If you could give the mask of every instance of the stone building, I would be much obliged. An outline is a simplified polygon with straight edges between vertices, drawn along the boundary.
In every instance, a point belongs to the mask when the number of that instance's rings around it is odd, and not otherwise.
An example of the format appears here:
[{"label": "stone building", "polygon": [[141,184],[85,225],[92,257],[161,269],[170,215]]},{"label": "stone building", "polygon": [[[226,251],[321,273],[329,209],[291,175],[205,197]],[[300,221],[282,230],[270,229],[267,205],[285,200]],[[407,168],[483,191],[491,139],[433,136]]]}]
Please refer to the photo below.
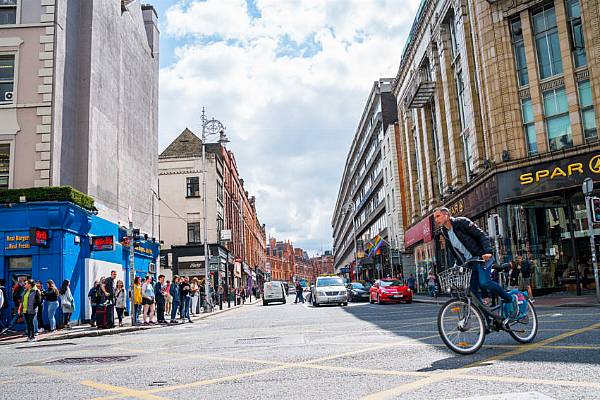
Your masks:
[{"label": "stone building", "polygon": [[158,235],[156,213],[158,131],[157,126],[159,51],[159,36],[156,11],[149,5],[142,5],[138,1],[20,0],[5,0],[1,2],[0,27],[0,188],[15,188],[69,185],[93,197],[102,216],[116,223],[127,224],[130,205],[135,225],[154,237]]},{"label": "stone building", "polygon": [[497,257],[504,261],[519,255],[529,258],[534,265],[533,284],[538,289],[573,288],[576,280],[589,278],[591,263],[584,201],[580,185],[587,176],[598,182],[600,150],[597,129],[598,117],[595,107],[600,99],[600,3],[596,0],[585,1],[575,0],[537,1],[475,0],[453,1],[423,0],[412,27],[394,83],[394,93],[397,99],[407,211],[405,245],[414,255],[420,277],[452,262],[434,229],[431,217],[434,207],[441,205],[449,207],[453,214],[472,218],[492,236]]},{"label": "stone building", "polygon": [[[249,198],[237,170],[233,153],[220,143],[206,143],[207,239],[210,253],[209,268],[212,285],[228,284],[228,288],[248,287],[260,284],[264,280],[265,256],[265,227],[259,223],[254,196]],[[204,242],[204,220],[202,194],[202,141],[192,132],[186,128],[159,156],[159,179],[161,206],[160,229],[164,244],[161,258],[165,267],[172,269],[174,274],[199,277],[202,281],[205,275]]]},{"label": "stone building", "polygon": [[385,131],[389,125],[397,121],[396,101],[392,91],[393,79],[382,79],[374,82],[368,97],[347,157],[333,214],[332,222],[334,249],[334,266],[336,274],[342,274],[352,279],[375,278],[384,274],[391,274],[391,264],[383,260],[386,252],[389,256],[390,249],[387,245],[383,247],[380,255],[369,258],[365,252],[368,243],[372,241],[379,235],[389,243],[388,237],[386,209],[383,180],[384,166],[382,159],[381,145]]}]

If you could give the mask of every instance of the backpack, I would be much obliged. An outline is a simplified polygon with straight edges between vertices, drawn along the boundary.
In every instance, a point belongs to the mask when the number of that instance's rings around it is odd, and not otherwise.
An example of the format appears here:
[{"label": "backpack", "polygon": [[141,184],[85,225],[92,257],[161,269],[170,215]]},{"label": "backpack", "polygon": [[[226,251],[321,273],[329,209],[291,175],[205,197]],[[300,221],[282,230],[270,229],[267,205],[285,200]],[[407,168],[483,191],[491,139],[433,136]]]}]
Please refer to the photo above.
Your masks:
[{"label": "backpack", "polygon": [[[509,296],[517,295],[517,300],[519,311],[519,313],[515,319],[517,320],[522,318],[526,316],[528,311],[528,296],[527,292],[520,291],[515,289],[508,292]],[[506,318],[512,315],[512,303],[504,303],[502,307],[502,317]]]}]

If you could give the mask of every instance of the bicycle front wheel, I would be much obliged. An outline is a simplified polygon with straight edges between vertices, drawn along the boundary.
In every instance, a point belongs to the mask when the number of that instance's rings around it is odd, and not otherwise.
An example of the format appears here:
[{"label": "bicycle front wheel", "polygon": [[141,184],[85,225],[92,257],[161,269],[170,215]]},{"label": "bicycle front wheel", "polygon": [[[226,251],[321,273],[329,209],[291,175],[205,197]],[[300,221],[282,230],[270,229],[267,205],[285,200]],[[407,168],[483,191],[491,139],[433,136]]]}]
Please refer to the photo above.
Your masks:
[{"label": "bicycle front wheel", "polygon": [[456,353],[463,355],[473,354],[481,348],[485,339],[485,323],[481,312],[476,308],[465,301],[453,299],[443,305],[439,312],[437,321],[439,334],[448,348]]},{"label": "bicycle front wheel", "polygon": [[514,321],[510,321],[508,324],[510,328],[509,334],[517,341],[520,343],[528,343],[532,342],[537,334],[538,328],[538,323],[537,314],[533,305],[530,300],[526,300],[528,305],[527,314],[523,317]]}]

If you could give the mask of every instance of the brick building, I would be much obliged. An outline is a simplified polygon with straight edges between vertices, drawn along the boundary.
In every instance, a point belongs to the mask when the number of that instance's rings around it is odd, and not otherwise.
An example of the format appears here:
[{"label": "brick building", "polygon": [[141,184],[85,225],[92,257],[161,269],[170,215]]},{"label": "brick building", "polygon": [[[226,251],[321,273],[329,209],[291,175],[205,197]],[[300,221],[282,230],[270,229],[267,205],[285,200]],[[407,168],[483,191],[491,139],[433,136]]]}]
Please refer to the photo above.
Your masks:
[{"label": "brick building", "polygon": [[266,251],[266,260],[268,264],[267,270],[270,269],[271,279],[282,281],[291,282],[294,271],[294,250],[292,244],[289,242],[278,241],[274,238],[270,238]]},{"label": "brick building", "polygon": [[429,269],[441,268],[451,262],[433,228],[431,213],[437,205],[447,205],[454,214],[472,218],[493,235],[497,256],[505,261],[519,254],[531,259],[534,267],[533,284],[537,289],[553,289],[572,286],[575,280],[590,275],[590,249],[581,184],[586,176],[598,181],[600,152],[597,129],[598,117],[595,107],[600,99],[600,3],[596,0],[536,1],[476,0],[454,1],[423,0],[412,27],[394,84],[398,108],[401,156],[404,178],[407,212],[405,246],[414,254],[418,276],[423,277]]}]

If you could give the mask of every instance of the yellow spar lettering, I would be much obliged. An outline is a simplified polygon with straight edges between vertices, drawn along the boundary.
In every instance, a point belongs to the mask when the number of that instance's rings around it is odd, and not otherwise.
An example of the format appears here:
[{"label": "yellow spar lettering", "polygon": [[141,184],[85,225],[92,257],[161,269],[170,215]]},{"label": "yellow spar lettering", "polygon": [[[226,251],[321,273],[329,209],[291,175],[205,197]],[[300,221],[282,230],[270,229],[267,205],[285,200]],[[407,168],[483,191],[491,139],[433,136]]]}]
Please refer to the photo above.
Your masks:
[{"label": "yellow spar lettering", "polygon": [[522,185],[530,184],[534,182],[533,175],[532,173],[527,173],[520,175],[519,179],[520,179]]},{"label": "yellow spar lettering", "polygon": [[547,170],[538,170],[540,171],[536,171],[535,175],[536,177],[536,181],[539,182],[541,178],[548,177],[550,174],[551,173]]},{"label": "yellow spar lettering", "polygon": [[558,176],[562,176],[566,177],[567,175],[560,167],[556,167],[553,171],[550,177],[550,179],[553,179]]},{"label": "yellow spar lettering", "polygon": [[569,176],[573,174],[573,172],[576,172],[583,173],[583,164],[579,163],[576,163],[568,165],[568,174]]}]

